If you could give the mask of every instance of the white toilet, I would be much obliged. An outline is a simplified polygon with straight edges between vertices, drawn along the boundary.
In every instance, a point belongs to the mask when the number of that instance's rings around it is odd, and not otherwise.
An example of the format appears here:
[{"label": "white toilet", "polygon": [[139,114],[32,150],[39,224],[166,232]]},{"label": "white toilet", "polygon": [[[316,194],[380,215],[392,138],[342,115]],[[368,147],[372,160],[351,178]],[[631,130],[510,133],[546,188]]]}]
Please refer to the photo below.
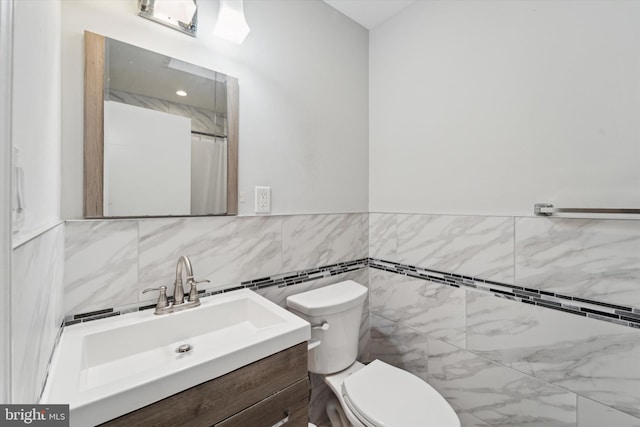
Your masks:
[{"label": "white toilet", "polygon": [[327,412],[334,427],[460,427],[460,422],[453,409],[437,391],[417,376],[378,360],[365,365],[356,361],[361,316],[368,288],[350,280],[325,287],[287,297],[287,305],[289,309],[312,325],[309,358],[309,371],[322,376],[337,398],[327,403]]}]

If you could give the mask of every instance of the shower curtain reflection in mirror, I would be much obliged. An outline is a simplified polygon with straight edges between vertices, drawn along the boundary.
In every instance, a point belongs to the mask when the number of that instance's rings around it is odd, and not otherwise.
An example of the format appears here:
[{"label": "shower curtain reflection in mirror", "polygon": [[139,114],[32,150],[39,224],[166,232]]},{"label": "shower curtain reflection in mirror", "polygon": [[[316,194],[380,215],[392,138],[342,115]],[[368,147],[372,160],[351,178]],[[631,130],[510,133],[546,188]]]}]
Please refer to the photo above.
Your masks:
[{"label": "shower curtain reflection in mirror", "polygon": [[227,209],[227,139],[193,133],[191,137],[191,215],[225,214]]},{"label": "shower curtain reflection in mirror", "polygon": [[177,215],[190,215],[191,160],[190,147],[191,122],[189,118],[117,102],[104,101],[104,120],[106,124],[104,134],[104,216]]}]

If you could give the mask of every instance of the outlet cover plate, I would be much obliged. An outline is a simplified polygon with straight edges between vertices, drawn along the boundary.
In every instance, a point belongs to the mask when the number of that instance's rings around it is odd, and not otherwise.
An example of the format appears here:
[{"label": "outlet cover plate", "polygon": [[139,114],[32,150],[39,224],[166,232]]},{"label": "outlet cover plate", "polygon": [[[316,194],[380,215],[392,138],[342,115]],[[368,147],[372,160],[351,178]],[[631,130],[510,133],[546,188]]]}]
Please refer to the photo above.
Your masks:
[{"label": "outlet cover plate", "polygon": [[255,186],[255,213],[271,213],[271,188],[267,187]]}]

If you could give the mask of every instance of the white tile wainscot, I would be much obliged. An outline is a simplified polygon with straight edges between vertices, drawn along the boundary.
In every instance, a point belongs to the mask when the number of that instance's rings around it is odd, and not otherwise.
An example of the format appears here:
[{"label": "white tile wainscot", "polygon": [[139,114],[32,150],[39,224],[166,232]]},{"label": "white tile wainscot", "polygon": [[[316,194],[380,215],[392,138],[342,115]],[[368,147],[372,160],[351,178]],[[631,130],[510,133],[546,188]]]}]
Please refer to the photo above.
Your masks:
[{"label": "white tile wainscot", "polygon": [[[141,292],[145,287],[155,287],[164,282],[170,289],[175,273],[176,260],[182,255],[190,256],[196,279],[210,279],[211,283],[200,285],[201,289],[221,288],[242,281],[274,275],[281,272],[281,235],[282,221],[281,217],[204,217],[192,218],[140,220],[140,275],[137,289]],[[144,299],[149,300],[149,296],[145,294]]]},{"label": "white tile wainscot", "polygon": [[513,253],[514,229],[512,217],[451,216],[443,215],[412,215],[398,214],[397,218],[398,262],[439,271],[450,272],[513,284]]},{"label": "white tile wainscot", "polygon": [[299,215],[283,217],[282,237],[283,241],[282,260],[282,271],[295,271],[357,259],[366,258],[368,253],[368,240],[365,232],[368,227],[367,214],[324,214],[320,215]]},{"label": "white tile wainscot", "polygon": [[[425,367],[417,361],[416,354],[426,354],[429,361],[426,368],[428,381],[442,392],[459,412],[463,425],[526,426],[565,426],[592,427],[605,425],[627,427],[640,425],[640,329],[547,308],[505,299],[500,293],[493,295],[481,289],[449,286],[403,275],[413,270],[403,266],[401,274],[370,268],[371,310],[371,357],[386,360],[424,377]],[[593,220],[372,213],[369,220],[370,257],[455,275],[462,275],[499,282],[486,285],[507,292],[502,283],[556,292],[576,297],[634,307],[640,314],[640,272],[640,220]],[[612,313],[615,308],[587,306]],[[545,296],[551,306],[555,299]]]},{"label": "white tile wainscot", "polygon": [[496,297],[469,292],[467,296],[467,349],[481,356],[558,386],[640,418],[640,330],[584,317],[501,299]]},{"label": "white tile wainscot", "polygon": [[397,214],[387,214],[371,213],[369,216],[369,257],[394,261],[398,259],[397,228]]},{"label": "white tile wainscot", "polygon": [[[553,291],[628,305],[640,300],[640,289],[630,285],[638,282],[639,221],[623,221],[376,213],[368,214],[332,214],[256,217],[172,218],[114,221],[75,221],[67,223],[69,237],[65,283],[74,298],[67,298],[76,313],[83,307],[107,308],[101,297],[113,293],[140,304],[138,292],[143,286],[171,285],[178,255],[191,254],[196,276],[213,280],[210,288],[236,286],[239,282],[369,257],[493,281]],[[594,427],[594,419],[601,425],[639,427],[640,374],[633,361],[640,360],[640,330],[513,301],[466,288],[446,285],[373,268],[366,268],[316,280],[312,273],[307,282],[290,286],[261,288],[257,292],[282,305],[286,296],[349,278],[370,286],[369,309],[363,315],[360,340],[360,360],[380,358],[427,379],[456,407],[464,426],[565,426]],[[312,411],[316,420],[325,421],[322,408],[329,392],[320,379],[315,377]],[[132,265],[139,286],[126,285],[129,279],[108,283],[110,264],[130,275],[127,265]],[[95,271],[102,272],[93,278],[80,257],[74,261],[68,256],[84,246],[94,255]]]},{"label": "white tile wainscot", "polygon": [[383,318],[411,328],[419,332],[465,348],[465,291],[461,289],[438,284],[423,280],[371,268],[370,276],[371,304],[371,312]]},{"label": "white tile wainscot", "polygon": [[518,285],[615,304],[640,307],[640,220],[602,220],[543,218],[516,218],[515,269],[516,281]]},{"label": "white tile wainscot", "polygon": [[325,214],[257,217],[218,217],[154,218],[131,220],[100,220],[68,221],[66,225],[67,233],[65,276],[65,312],[67,316],[95,311],[153,303],[155,295],[141,293],[145,288],[166,285],[171,292],[177,259],[184,254],[191,258],[196,279],[209,279],[211,283],[201,285],[199,289],[214,290],[237,286],[240,282],[268,277],[284,273],[294,273],[302,269],[366,258],[368,251],[368,214]]},{"label": "white tile wainscot", "polygon": [[375,355],[375,358],[410,372],[427,381],[427,360],[428,356],[427,343],[427,336],[413,329],[398,323],[390,321],[374,314],[371,314],[370,319],[371,332],[370,333],[370,348],[371,354]]},{"label": "white tile wainscot", "polygon": [[16,403],[32,403],[37,401],[41,393],[51,355],[64,318],[63,307],[64,229],[64,224],[59,224],[13,250],[11,296],[12,318],[11,331],[12,341],[11,345],[12,351],[11,367],[12,383],[12,401]]},{"label": "white tile wainscot", "polygon": [[138,222],[134,220],[117,220],[111,221],[90,220],[86,221],[70,221],[66,223],[64,287],[65,295],[65,314],[69,315],[129,304],[137,302],[138,260]]},{"label": "white tile wainscot", "polygon": [[636,418],[623,413],[616,410],[583,397],[579,395],[578,400],[578,427],[640,427],[640,418]]},{"label": "white tile wainscot", "polygon": [[480,357],[472,353],[435,339],[429,339],[428,381],[435,388],[449,401],[473,416],[494,426],[547,427],[562,427],[576,426],[576,395],[561,388],[535,379],[514,370]]}]

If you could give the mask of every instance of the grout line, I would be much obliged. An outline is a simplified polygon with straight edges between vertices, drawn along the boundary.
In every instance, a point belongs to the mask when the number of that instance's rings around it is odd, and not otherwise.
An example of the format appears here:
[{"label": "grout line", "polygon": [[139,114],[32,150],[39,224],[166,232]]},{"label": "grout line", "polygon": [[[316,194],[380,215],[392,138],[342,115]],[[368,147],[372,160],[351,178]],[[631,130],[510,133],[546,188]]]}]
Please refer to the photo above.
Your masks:
[{"label": "grout line", "polygon": [[[22,247],[52,230],[60,225],[66,222],[63,220],[59,220],[50,225],[39,228],[37,230],[33,230],[27,233],[23,236],[19,238],[19,242],[14,245],[12,241],[12,250],[14,251]],[[16,236],[11,235],[12,238]]]},{"label": "grout line", "polygon": [[64,327],[64,320],[60,325],[48,360],[47,365],[39,394],[36,402],[40,402],[42,398],[48,378],[51,365],[53,357],[58,346],[61,338]]},{"label": "grout line", "polygon": [[512,250],[513,258],[513,275],[512,275],[514,285],[517,281],[516,272],[516,242],[517,240],[516,219],[517,218],[513,217],[513,252]]},{"label": "grout line", "polygon": [[137,220],[136,223],[137,239],[136,243],[137,247],[137,270],[136,275],[137,279],[136,288],[136,300],[139,305],[141,297],[141,290],[139,286],[141,282],[141,273],[140,275],[141,270],[140,266],[141,266],[140,258],[141,250],[141,233],[140,229],[141,225],[141,221]]}]

